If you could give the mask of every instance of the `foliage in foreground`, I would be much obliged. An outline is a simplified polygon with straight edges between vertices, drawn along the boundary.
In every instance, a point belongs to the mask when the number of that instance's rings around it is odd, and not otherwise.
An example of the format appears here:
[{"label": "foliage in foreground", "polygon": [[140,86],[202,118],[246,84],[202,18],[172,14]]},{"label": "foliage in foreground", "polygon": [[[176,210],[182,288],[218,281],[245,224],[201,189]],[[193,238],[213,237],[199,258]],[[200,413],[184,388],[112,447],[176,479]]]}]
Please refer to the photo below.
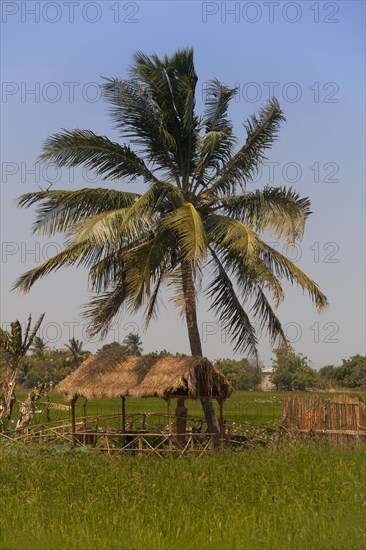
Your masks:
[{"label": "foliage in foreground", "polygon": [[242,453],[179,459],[111,458],[80,451],[47,450],[43,451],[10,447],[0,449],[0,464],[3,475],[1,496],[1,548],[12,550],[51,548],[55,550],[80,548],[117,549],[234,548],[285,549],[289,548],[360,549],[365,547],[365,509],[366,471],[365,451],[359,448],[317,448],[310,445],[301,447],[253,450]]}]

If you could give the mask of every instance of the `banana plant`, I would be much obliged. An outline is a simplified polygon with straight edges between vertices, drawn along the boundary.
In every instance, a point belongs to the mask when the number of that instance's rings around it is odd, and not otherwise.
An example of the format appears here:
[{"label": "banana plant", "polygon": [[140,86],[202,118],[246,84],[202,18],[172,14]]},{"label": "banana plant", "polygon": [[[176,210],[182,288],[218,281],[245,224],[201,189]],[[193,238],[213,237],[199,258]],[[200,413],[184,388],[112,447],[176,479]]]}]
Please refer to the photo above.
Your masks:
[{"label": "banana plant", "polygon": [[27,353],[34,341],[44,318],[45,314],[42,313],[31,331],[31,324],[32,320],[30,315],[23,335],[21,323],[17,320],[11,323],[9,332],[0,327],[0,349],[4,351],[3,358],[4,362],[2,376],[0,384],[1,388],[0,421],[0,427],[6,427],[10,421],[13,407],[15,400],[15,390],[20,361]]}]

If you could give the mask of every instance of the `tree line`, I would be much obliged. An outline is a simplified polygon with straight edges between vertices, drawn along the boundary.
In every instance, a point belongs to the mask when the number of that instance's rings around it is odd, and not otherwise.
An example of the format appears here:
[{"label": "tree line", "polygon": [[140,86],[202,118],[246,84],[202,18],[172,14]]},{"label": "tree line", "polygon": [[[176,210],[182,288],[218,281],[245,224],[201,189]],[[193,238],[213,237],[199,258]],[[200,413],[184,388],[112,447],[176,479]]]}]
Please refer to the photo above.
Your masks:
[{"label": "tree line", "polygon": [[[273,370],[271,380],[278,390],[291,391],[303,391],[310,388],[326,389],[331,388],[366,388],[366,357],[358,354],[343,360],[340,366],[327,365],[318,370],[311,367],[308,358],[298,353],[289,345],[284,345],[274,351]],[[40,337],[36,336],[27,354],[20,359],[17,384],[25,389],[32,388],[43,382],[49,383],[53,386],[57,384],[79,366],[92,353],[84,348],[84,343],[78,339],[72,338],[60,349],[51,348],[45,340]],[[253,390],[257,388],[261,381],[264,366],[262,362],[246,358],[237,360],[230,358],[219,358],[214,361],[215,367],[224,374],[235,390]],[[121,344],[116,341],[102,345],[96,352],[97,355],[103,354],[121,357],[131,355],[149,355],[155,357],[180,356],[180,353],[170,353],[166,349],[143,354],[143,347],[141,338],[139,334],[129,333]],[[2,366],[6,365],[7,355],[3,348],[0,352]]]},{"label": "tree line", "polygon": [[366,357],[359,354],[353,356],[348,359],[343,359],[341,366],[328,365],[323,367],[318,371],[311,367],[307,357],[298,353],[288,344],[284,344],[279,348],[274,350],[275,358],[273,361],[273,372],[271,380],[278,390],[292,391],[291,390],[303,391],[310,388],[326,389],[335,388],[341,388],[366,389]]}]

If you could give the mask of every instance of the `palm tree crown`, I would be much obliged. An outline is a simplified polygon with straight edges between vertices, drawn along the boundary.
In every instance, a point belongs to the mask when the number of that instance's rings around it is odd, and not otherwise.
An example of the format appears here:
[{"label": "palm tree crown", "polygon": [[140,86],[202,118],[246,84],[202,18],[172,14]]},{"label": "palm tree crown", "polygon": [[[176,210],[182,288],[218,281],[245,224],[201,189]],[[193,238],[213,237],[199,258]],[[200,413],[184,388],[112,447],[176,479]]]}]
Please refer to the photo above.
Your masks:
[{"label": "palm tree crown", "polygon": [[142,341],[139,335],[140,334],[129,333],[125,338],[123,342],[127,348],[128,352],[130,355],[141,356],[142,352]]},{"label": "palm tree crown", "polygon": [[47,348],[47,342],[41,337],[36,336],[33,343],[32,348],[32,353],[38,357],[43,359],[46,350]]},{"label": "palm tree crown", "polygon": [[163,286],[174,290],[174,299],[186,317],[192,354],[202,354],[196,312],[196,295],[202,279],[207,278],[205,292],[224,329],[229,329],[235,351],[257,354],[257,335],[253,325],[255,319],[275,344],[286,340],[274,309],[284,298],[281,278],[295,283],[307,291],[319,311],[326,307],[328,301],[316,284],[298,266],[265,242],[264,233],[290,244],[302,237],[306,220],[310,213],[309,198],[301,198],[293,188],[267,187],[259,191],[247,191],[247,185],[258,172],[267,150],[272,146],[284,117],[277,99],[271,99],[259,112],[244,123],[246,134],[244,144],[238,147],[228,115],[229,104],[236,92],[213,79],[208,87],[203,116],[195,113],[195,93],[197,82],[192,50],[188,49],[163,58],[136,53],[128,79],[107,79],[103,86],[103,94],[109,104],[114,126],[125,142],[121,144],[87,130],[64,130],[47,139],[40,159],[61,166],[86,166],[104,179],[125,182],[143,180],[148,189],[142,194],[111,189],[50,190],[25,194],[19,198],[19,205],[25,207],[40,203],[34,233],[51,236],[59,232],[66,234],[65,248],[53,257],[20,277],[15,286],[27,292],[39,278],[63,266],[83,265],[88,267],[91,290],[96,293],[85,313],[90,323],[91,332],[105,334],[113,318],[123,309],[132,312],[144,305],[146,322],[155,316]]}]

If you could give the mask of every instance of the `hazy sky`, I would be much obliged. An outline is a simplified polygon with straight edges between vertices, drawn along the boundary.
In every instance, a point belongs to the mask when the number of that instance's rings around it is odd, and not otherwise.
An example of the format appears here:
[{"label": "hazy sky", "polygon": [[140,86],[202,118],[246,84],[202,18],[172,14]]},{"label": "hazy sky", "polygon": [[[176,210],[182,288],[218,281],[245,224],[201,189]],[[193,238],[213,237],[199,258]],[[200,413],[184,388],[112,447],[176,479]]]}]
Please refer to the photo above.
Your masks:
[{"label": "hazy sky", "polygon": [[[89,129],[117,140],[117,135],[112,129],[106,106],[100,98],[98,88],[102,76],[124,77],[134,50],[162,54],[187,46],[194,46],[196,67],[199,77],[197,106],[200,111],[205,82],[213,77],[240,89],[230,111],[240,142],[246,137],[241,122],[263,105],[270,95],[278,97],[287,118],[258,180],[250,185],[249,189],[271,185],[293,185],[300,193],[311,197],[313,214],[308,223],[303,241],[296,250],[288,253],[317,282],[330,300],[330,309],[319,315],[301,290],[286,286],[286,299],[277,312],[296,350],[308,356],[314,366],[340,363],[341,359],[357,353],[365,353],[365,199],[364,154],[365,149],[364,72],[365,68],[364,45],[365,5],[363,1],[327,2],[191,2],[183,1],[91,2],[83,1],[2,2],[2,85],[1,278],[1,313],[3,326],[16,318],[25,321],[30,311],[35,319],[40,312],[47,312],[42,335],[50,344],[59,347],[72,336],[85,338],[80,308],[88,301],[87,274],[82,268],[61,270],[37,283],[27,296],[9,292],[17,276],[59,250],[62,241],[42,239],[30,235],[35,212],[17,209],[13,204],[19,194],[47,187],[53,180],[53,189],[108,186],[82,171],[54,170],[35,165],[43,140],[50,134],[65,128]],[[165,348],[172,351],[189,352],[186,328],[167,299],[160,311],[159,321],[152,323],[146,334],[142,332],[140,316],[122,318],[105,341],[122,340],[129,331],[141,330],[145,352]],[[215,323],[206,300],[200,299],[199,316],[204,352],[210,358],[233,356],[228,338]],[[261,339],[260,354],[266,366],[270,365],[271,350],[266,339]],[[94,349],[101,344],[89,342],[86,347]],[[129,185],[130,190],[142,190],[140,185]],[[124,189],[128,187],[122,183],[113,187]]]}]

